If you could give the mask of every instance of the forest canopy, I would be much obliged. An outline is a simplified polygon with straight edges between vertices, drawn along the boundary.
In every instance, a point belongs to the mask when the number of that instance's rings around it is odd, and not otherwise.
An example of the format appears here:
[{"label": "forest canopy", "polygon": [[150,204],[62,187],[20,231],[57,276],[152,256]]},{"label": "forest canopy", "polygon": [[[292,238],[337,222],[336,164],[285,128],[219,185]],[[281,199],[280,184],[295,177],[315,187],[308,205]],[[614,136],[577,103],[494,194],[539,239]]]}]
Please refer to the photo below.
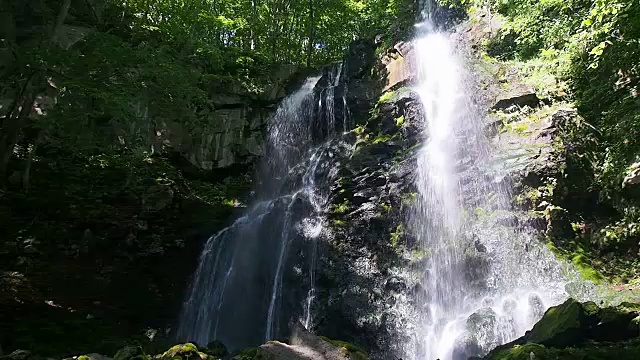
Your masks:
[{"label": "forest canopy", "polygon": [[[139,133],[133,129],[153,127],[153,123],[168,119],[189,125],[201,118],[197,112],[210,106],[206,89],[239,83],[246,91],[258,93],[264,84],[264,78],[275,65],[288,64],[312,67],[339,60],[350,42],[357,38],[381,38],[389,42],[401,37],[413,20],[411,0],[102,0],[30,1],[7,1],[0,3],[0,66],[2,134],[0,141],[0,179],[6,180],[10,159],[27,160],[25,168],[30,166],[30,156],[41,143],[78,154],[98,154],[115,150],[134,149],[137,143],[144,144]],[[48,91],[54,91],[56,107],[38,103],[35,99]],[[42,115],[35,120],[27,111],[35,101]]]}]

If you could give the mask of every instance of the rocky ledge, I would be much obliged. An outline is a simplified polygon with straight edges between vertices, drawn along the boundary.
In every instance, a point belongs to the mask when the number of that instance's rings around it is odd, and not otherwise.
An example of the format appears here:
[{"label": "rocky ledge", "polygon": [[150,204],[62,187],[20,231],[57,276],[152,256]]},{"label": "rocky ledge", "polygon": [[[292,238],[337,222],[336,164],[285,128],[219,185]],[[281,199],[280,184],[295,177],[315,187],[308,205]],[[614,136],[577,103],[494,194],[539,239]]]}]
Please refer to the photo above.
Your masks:
[{"label": "rocky ledge", "polygon": [[572,298],[559,305],[548,309],[542,319],[529,331],[523,336],[510,343],[498,347],[489,353],[484,359],[489,360],[572,359],[614,359],[618,360],[637,359],[640,352],[640,304],[623,303],[615,307],[600,308],[593,302],[580,303]]}]

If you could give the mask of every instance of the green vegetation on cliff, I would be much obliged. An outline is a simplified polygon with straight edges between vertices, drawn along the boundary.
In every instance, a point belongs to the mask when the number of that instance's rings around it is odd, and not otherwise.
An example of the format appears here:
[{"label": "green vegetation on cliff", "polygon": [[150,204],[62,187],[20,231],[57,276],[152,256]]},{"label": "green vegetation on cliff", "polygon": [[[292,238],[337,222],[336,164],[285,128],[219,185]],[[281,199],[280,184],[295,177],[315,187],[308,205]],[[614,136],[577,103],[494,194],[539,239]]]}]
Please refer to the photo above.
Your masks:
[{"label": "green vegetation on cliff", "polygon": [[[640,201],[636,166],[640,158],[638,128],[640,121],[640,101],[638,95],[640,60],[640,4],[632,1],[616,0],[519,0],[475,1],[441,0],[444,5],[466,8],[473,23],[485,22],[486,35],[480,47],[486,61],[504,69],[515,69],[525,84],[532,86],[536,93],[549,108],[576,107],[579,115],[571,120],[553,124],[559,131],[554,145],[557,163],[563,163],[554,174],[544,174],[544,183],[528,188],[528,194],[537,194],[536,186],[544,192],[550,187],[556,190],[536,200],[525,195],[520,200],[531,201],[534,207],[545,202],[561,210],[561,222],[550,219],[557,224],[551,236],[557,251],[582,266],[588,278],[598,280],[600,273],[611,280],[635,283],[640,276],[637,255],[640,248]],[[529,120],[507,123],[516,131],[528,131]],[[505,75],[505,87],[510,78]],[[522,118],[532,115],[521,113]]]}]

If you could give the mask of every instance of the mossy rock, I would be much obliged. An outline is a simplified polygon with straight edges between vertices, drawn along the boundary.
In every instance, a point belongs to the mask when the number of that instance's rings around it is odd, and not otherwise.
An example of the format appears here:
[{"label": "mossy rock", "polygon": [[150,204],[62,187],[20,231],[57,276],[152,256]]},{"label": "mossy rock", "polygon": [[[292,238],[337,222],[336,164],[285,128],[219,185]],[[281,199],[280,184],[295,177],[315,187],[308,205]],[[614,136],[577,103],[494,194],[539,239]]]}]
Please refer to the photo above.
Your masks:
[{"label": "mossy rock", "polygon": [[485,359],[496,360],[530,360],[532,352],[536,359],[565,359],[588,360],[606,359],[617,360],[636,359],[640,349],[640,317],[638,311],[640,305],[626,303],[616,307],[600,308],[593,302],[581,303],[573,299],[569,299],[562,304],[548,309],[542,319],[524,336],[508,344],[503,345],[490,352]]},{"label": "mossy rock", "polygon": [[216,357],[221,358],[227,355],[228,351],[226,347],[221,341],[215,340],[211,342],[205,346],[207,347],[201,349],[201,351],[208,355]]},{"label": "mossy rock", "polygon": [[528,360],[532,359],[531,354],[532,352],[535,356],[534,359],[549,359],[548,354],[548,350],[544,346],[537,344],[527,344],[525,345],[516,345],[512,347],[507,349],[503,349],[496,352],[491,352],[488,356],[483,359],[488,360]]},{"label": "mossy rock", "polygon": [[596,327],[592,328],[589,338],[598,341],[616,341],[629,339],[640,335],[640,328],[634,322],[638,317],[638,313],[635,311],[631,311],[627,308],[620,306],[613,308],[604,308],[599,311],[598,316],[599,321]]},{"label": "mossy rock", "polygon": [[350,359],[355,360],[369,360],[368,356],[364,350],[356,345],[352,344],[348,342],[337,340],[333,340],[323,336],[319,337],[323,340],[343,349],[346,354]]},{"label": "mossy rock", "polygon": [[189,343],[179,344],[172,347],[161,355],[160,358],[162,360],[200,360],[201,358],[198,349],[195,344]]},{"label": "mossy rock", "polygon": [[118,351],[115,355],[113,360],[148,360],[151,358],[144,353],[142,347],[138,346],[126,346]]},{"label": "mossy rock", "polygon": [[535,343],[555,347],[566,347],[581,342],[587,330],[598,323],[597,316],[599,309],[594,303],[588,302],[583,304],[573,299],[569,299],[562,304],[548,309],[541,320],[535,324],[533,328],[526,336],[527,343]]},{"label": "mossy rock", "polygon": [[616,307],[600,308],[593,302],[581,303],[569,298],[565,303],[549,309],[542,318],[525,337],[527,343],[535,343],[560,348],[577,345],[586,341],[624,341],[640,335],[640,329],[632,323],[638,315],[637,308],[635,304],[626,304]]},{"label": "mossy rock", "polygon": [[535,344],[517,345],[510,348],[493,351],[483,359],[486,360],[528,360],[532,359],[541,360],[636,360],[640,351],[640,339],[635,339],[630,341],[614,343],[591,343],[583,347],[572,347],[563,349],[549,348],[539,344]]},{"label": "mossy rock", "polygon": [[255,360],[257,357],[258,352],[258,348],[247,348],[234,355],[230,360]]}]

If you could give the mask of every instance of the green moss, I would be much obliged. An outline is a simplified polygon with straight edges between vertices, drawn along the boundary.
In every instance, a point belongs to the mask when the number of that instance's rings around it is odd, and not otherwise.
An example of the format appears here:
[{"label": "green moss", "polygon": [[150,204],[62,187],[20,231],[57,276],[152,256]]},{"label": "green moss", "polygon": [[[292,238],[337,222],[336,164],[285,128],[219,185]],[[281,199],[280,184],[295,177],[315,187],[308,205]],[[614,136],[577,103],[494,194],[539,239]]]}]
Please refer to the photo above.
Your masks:
[{"label": "green moss", "polygon": [[355,127],[351,132],[357,135],[361,135],[364,134],[366,127],[364,125],[360,125],[360,126]]},{"label": "green moss", "polygon": [[77,360],[90,360],[90,357],[86,355],[82,355],[78,357]]},{"label": "green moss", "polygon": [[389,91],[380,96],[379,100],[378,98],[378,103],[382,103],[387,102],[393,97],[394,93],[393,91]]},{"label": "green moss", "polygon": [[574,299],[569,299],[562,304],[554,307],[549,308],[540,321],[536,323],[527,337],[527,342],[562,346],[566,346],[573,343],[578,335],[584,313],[582,305]]},{"label": "green moss", "polygon": [[390,204],[383,202],[381,204],[380,202],[380,207],[387,213],[391,212],[392,208],[392,206]]},{"label": "green moss", "polygon": [[397,118],[396,119],[396,126],[398,127],[402,127],[404,125],[405,119],[404,115],[401,116]]},{"label": "green moss", "polygon": [[533,353],[538,356],[540,356],[540,359],[547,359],[545,357],[548,353],[547,349],[543,346],[538,344],[526,344],[524,345],[516,345],[512,348],[498,351],[489,355],[485,360],[530,360],[531,358],[530,354]]},{"label": "green moss", "polygon": [[[560,349],[547,347],[537,344],[516,345],[511,348],[492,351],[484,360],[528,360],[532,359],[551,360],[636,360],[640,349],[640,339],[634,339],[629,341],[612,343],[589,343],[579,347],[571,347]],[[533,358],[530,353],[534,354]]]},{"label": "green moss", "polygon": [[395,138],[395,135],[393,136],[385,134],[378,134],[374,139],[372,143],[375,144],[377,144],[387,142]]},{"label": "green moss", "polygon": [[353,344],[346,342],[338,340],[332,340],[326,337],[322,336],[321,337],[323,340],[328,342],[343,349],[347,356],[348,355],[350,359],[355,360],[368,360],[369,358],[365,351],[361,348]]},{"label": "green moss", "polygon": [[598,284],[602,283],[604,279],[603,275],[592,267],[584,254],[576,254],[571,260],[572,264],[574,264],[576,268],[580,271],[581,277],[584,280],[588,280]]},{"label": "green moss", "polygon": [[403,236],[404,232],[404,226],[401,224],[396,227],[395,231],[390,234],[391,244],[394,249],[398,248],[400,238]]},{"label": "green moss", "polygon": [[199,353],[197,347],[192,343],[186,343],[184,344],[179,344],[172,347],[160,356],[162,360],[199,360]]},{"label": "green moss", "polygon": [[401,202],[403,206],[409,206],[414,204],[417,198],[417,195],[419,195],[415,192],[409,192],[401,195]]},{"label": "green moss", "polygon": [[344,202],[338,205],[334,205],[333,208],[333,213],[336,214],[343,214],[347,212],[350,208],[349,202],[350,201],[346,200]]},{"label": "green moss", "polygon": [[521,136],[527,135],[531,132],[530,129],[529,123],[525,122],[520,122],[516,123],[507,123],[502,125],[503,132],[509,132],[517,134]]}]

